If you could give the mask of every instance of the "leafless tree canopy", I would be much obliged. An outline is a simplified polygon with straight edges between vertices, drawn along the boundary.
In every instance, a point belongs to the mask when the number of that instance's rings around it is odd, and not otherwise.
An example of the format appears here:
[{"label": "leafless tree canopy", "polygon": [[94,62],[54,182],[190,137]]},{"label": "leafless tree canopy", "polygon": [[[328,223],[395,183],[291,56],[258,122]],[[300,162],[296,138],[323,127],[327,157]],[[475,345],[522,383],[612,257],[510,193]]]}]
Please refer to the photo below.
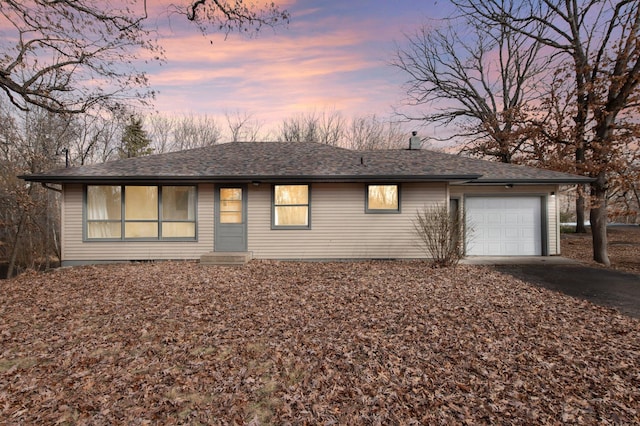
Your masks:
[{"label": "leafless tree canopy", "polygon": [[[14,106],[24,111],[34,105],[54,113],[84,113],[95,107],[116,108],[135,99],[143,102],[154,95],[148,88],[146,75],[136,67],[138,60],[163,60],[163,51],[157,40],[157,34],[148,15],[146,0],[123,0],[112,2],[99,2],[88,0],[64,1],[50,0],[0,1],[0,24],[5,32],[0,44],[0,88]],[[171,6],[172,10],[183,14],[203,31],[222,31],[227,33],[234,29],[244,33],[256,31],[264,25],[273,25],[288,21],[288,13],[271,4],[262,9],[258,9],[240,0],[184,1]]]},{"label": "leafless tree canopy", "polygon": [[264,26],[273,26],[288,22],[290,18],[289,13],[285,10],[281,10],[274,2],[268,3],[258,10],[249,2],[241,0],[191,0],[182,5],[172,5],[176,10],[185,14],[188,20],[196,22],[203,32],[213,30],[229,33],[235,30],[239,32],[248,33],[259,30]]},{"label": "leafless tree canopy", "polygon": [[374,115],[354,117],[347,119],[337,111],[330,112],[299,114],[286,118],[282,121],[277,139],[281,141],[298,142],[314,142],[354,149],[370,150],[406,147],[408,136],[398,123],[388,120],[383,120]]},{"label": "leafless tree canopy", "polygon": [[5,54],[0,59],[0,87],[16,107],[26,111],[33,104],[52,112],[71,113],[84,112],[97,105],[104,105],[113,101],[117,102],[131,96],[147,96],[148,92],[136,92],[135,88],[143,88],[146,84],[146,77],[142,72],[136,71],[132,64],[140,50],[148,50],[157,55],[162,54],[150,31],[144,28],[143,23],[146,17],[145,5],[138,2],[125,2],[119,7],[106,2],[30,0],[26,2],[9,0],[0,3],[0,17],[3,27],[9,27],[10,35],[3,38],[2,47]]},{"label": "leafless tree canopy", "polygon": [[625,152],[629,153],[629,144],[637,143],[638,132],[630,138],[628,130],[632,128],[637,116],[640,78],[640,3],[636,0],[588,0],[578,1],[556,0],[453,0],[460,10],[487,26],[496,25],[504,26],[544,46],[568,64],[572,87],[570,101],[575,112],[572,132],[576,166],[578,170],[596,179],[591,186],[591,204],[590,217],[593,235],[594,260],[609,265],[606,234],[607,212],[607,197],[612,177],[625,161]]},{"label": "leafless tree canopy", "polygon": [[250,113],[237,111],[233,112],[226,111],[225,116],[227,127],[230,137],[229,141],[239,141],[254,142],[259,141],[261,137],[262,123]]},{"label": "leafless tree canopy", "polygon": [[503,162],[511,162],[526,140],[523,130],[524,124],[523,115],[525,106],[540,96],[535,83],[547,72],[548,60],[541,55],[539,41],[530,39],[505,25],[487,26],[470,16],[449,19],[441,25],[424,25],[414,33],[407,35],[404,45],[398,48],[392,64],[407,75],[407,105],[420,108],[417,112],[402,110],[402,115],[409,120],[418,120],[445,126],[455,126],[450,139],[463,141],[466,150],[478,155],[495,157]]}]

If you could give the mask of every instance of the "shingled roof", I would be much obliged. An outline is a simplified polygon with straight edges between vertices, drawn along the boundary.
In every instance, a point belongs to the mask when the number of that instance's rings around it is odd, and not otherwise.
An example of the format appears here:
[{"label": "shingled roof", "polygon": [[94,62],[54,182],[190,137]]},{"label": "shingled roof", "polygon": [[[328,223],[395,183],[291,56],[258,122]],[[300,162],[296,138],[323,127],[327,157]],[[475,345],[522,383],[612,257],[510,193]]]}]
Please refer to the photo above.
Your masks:
[{"label": "shingled roof", "polygon": [[284,142],[234,142],[189,150],[113,161],[100,164],[53,170],[45,173],[19,176],[28,181],[53,183],[162,182],[243,182],[266,181],[276,182],[297,181],[332,181],[336,182],[359,181],[441,181],[475,183],[584,183],[592,180],[581,176],[523,166],[497,163],[426,150],[401,150],[357,151],[314,143]]}]

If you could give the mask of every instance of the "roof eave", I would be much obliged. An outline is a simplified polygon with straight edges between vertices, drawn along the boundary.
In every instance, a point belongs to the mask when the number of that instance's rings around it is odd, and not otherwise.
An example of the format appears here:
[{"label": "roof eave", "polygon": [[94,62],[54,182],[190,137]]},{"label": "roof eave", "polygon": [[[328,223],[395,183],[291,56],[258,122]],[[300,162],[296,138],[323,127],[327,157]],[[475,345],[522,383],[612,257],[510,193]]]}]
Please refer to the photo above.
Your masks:
[{"label": "roof eave", "polygon": [[595,181],[595,178],[583,177],[577,177],[573,178],[544,178],[512,179],[479,179],[465,183],[465,184],[476,185],[490,185],[513,184],[523,184],[527,185],[540,184],[587,184]]},{"label": "roof eave", "polygon": [[482,176],[477,174],[471,175],[393,175],[293,175],[289,176],[269,175],[217,176],[70,176],[52,175],[48,176],[36,175],[22,175],[17,177],[26,181],[35,182],[63,184],[68,183],[98,183],[102,184],[115,183],[121,184],[129,182],[136,183],[149,183],[178,182],[182,183],[223,182],[249,183],[256,182],[274,183],[285,182],[455,182],[460,181],[464,182],[476,179]]}]

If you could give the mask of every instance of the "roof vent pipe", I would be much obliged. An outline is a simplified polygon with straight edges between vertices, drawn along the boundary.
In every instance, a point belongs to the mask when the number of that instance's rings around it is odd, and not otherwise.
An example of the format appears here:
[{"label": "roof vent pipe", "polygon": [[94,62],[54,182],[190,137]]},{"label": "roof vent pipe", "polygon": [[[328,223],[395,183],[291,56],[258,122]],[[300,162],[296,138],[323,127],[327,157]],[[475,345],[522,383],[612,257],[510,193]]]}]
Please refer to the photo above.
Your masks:
[{"label": "roof vent pipe", "polygon": [[412,131],[412,135],[410,138],[409,150],[417,150],[421,149],[421,140],[419,136],[417,136],[417,131]]}]

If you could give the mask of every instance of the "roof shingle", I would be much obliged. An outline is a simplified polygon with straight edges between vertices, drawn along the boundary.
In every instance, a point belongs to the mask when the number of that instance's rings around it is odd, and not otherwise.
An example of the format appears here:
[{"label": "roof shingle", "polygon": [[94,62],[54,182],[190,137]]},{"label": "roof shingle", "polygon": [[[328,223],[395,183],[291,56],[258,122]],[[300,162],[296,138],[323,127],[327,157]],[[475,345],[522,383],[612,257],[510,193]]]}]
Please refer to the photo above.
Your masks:
[{"label": "roof shingle", "polygon": [[178,181],[252,181],[257,180],[288,181],[380,181],[384,180],[405,181],[470,181],[477,183],[583,183],[591,181],[587,177],[523,166],[493,162],[426,150],[401,150],[357,151],[314,143],[284,142],[234,142],[189,150],[113,161],[100,164],[53,170],[45,173],[21,176],[24,180],[53,183],[77,182]]}]

